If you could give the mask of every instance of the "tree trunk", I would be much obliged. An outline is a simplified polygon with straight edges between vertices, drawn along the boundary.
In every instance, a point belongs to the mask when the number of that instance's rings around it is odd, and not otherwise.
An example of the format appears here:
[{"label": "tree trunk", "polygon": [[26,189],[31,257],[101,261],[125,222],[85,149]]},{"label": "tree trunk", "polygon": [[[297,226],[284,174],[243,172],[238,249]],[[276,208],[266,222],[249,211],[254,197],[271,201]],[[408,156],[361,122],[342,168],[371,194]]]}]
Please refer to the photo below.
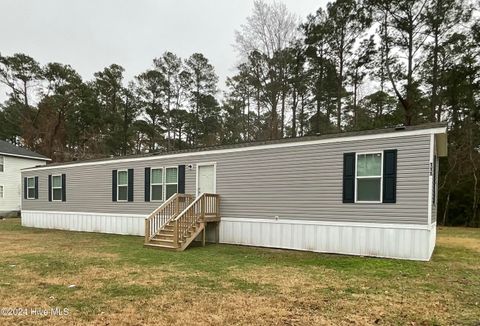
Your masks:
[{"label": "tree trunk", "polygon": [[[282,92],[281,103],[281,125],[280,138],[283,138],[284,136],[284,131],[285,113],[285,106],[286,96],[286,92],[283,88]],[[281,87],[284,88],[284,87],[285,86]]]},{"label": "tree trunk", "polygon": [[261,128],[261,112],[260,95],[260,90],[261,89],[257,88],[256,96],[257,108],[257,126],[258,130],[257,139],[258,139],[260,134]]},{"label": "tree trunk", "polygon": [[414,24],[413,17],[409,17],[410,19],[408,22],[411,28],[408,35],[408,44],[407,73],[406,98],[404,107],[405,113],[405,125],[409,126],[412,124],[413,112],[413,61],[414,49],[413,51],[414,43],[413,37],[414,31]]},{"label": "tree trunk", "polygon": [[432,78],[432,86],[430,106],[430,121],[435,123],[436,119],[436,114],[438,102],[437,96],[438,82],[438,75],[439,71],[438,62],[439,44],[438,37],[438,26],[434,30],[434,38],[433,55]]},{"label": "tree trunk", "polygon": [[300,136],[303,137],[304,135],[304,118],[305,120],[304,111],[304,95],[302,92],[301,99],[301,111],[300,128]]},{"label": "tree trunk", "polygon": [[[387,15],[385,12],[384,17],[383,25],[385,45],[385,54],[386,58],[385,65],[387,71],[387,75],[391,83],[395,93],[405,112],[405,125],[411,125],[410,109],[410,105],[407,100],[403,97],[397,87],[391,71],[390,69],[388,57],[389,51],[389,47],[388,40],[389,38],[387,29],[388,23]],[[407,96],[409,92],[408,89],[409,87],[407,82]]]},{"label": "tree trunk", "polygon": [[297,115],[296,117],[297,105],[297,91],[294,89],[293,88],[292,95],[292,101],[293,99],[292,106],[292,136],[294,139],[297,135],[296,130],[296,123]]},{"label": "tree trunk", "polygon": [[247,125],[246,131],[247,141],[251,140],[250,139],[250,106],[250,96],[247,96],[247,121],[246,119]]},{"label": "tree trunk", "polygon": [[29,107],[28,96],[27,85],[27,81],[23,81],[23,88],[24,104],[27,109]]},{"label": "tree trunk", "polygon": [[167,95],[167,117],[166,122],[167,120],[167,127],[166,125],[167,131],[167,151],[170,150],[171,144],[170,145],[171,131],[171,122],[170,118],[171,100],[171,96],[170,83],[170,79],[168,82],[168,87],[169,87]]},{"label": "tree trunk", "polygon": [[124,110],[124,114],[123,133],[123,143],[122,154],[124,157],[127,153],[127,149],[128,137],[127,132],[128,134],[128,101],[126,101]]},{"label": "tree trunk", "polygon": [[178,131],[178,147],[180,151],[182,148],[182,126],[179,126]]},{"label": "tree trunk", "polygon": [[343,79],[344,61],[344,57],[343,46],[344,42],[343,35],[342,35],[340,44],[339,53],[339,70],[337,84],[337,128],[339,132],[341,129],[341,123],[342,107]]},{"label": "tree trunk", "polygon": [[358,82],[358,68],[355,69],[354,82],[353,103],[353,107],[354,123],[354,127],[356,130],[358,123],[358,119],[357,104],[357,100]]},{"label": "tree trunk", "polygon": [[[477,168],[474,157],[473,156],[474,147],[472,137],[472,128],[469,123],[468,127],[469,141],[470,145],[468,151],[469,149],[469,158],[472,165],[473,179],[474,183],[473,184],[473,190],[472,188],[473,193],[472,212],[472,216],[470,226],[475,226],[477,223],[478,200],[478,185]],[[468,226],[470,225],[465,225]]]},{"label": "tree trunk", "polygon": [[450,190],[447,194],[447,196],[446,200],[443,214],[442,225],[445,226],[447,222],[448,213],[450,198]]},{"label": "tree trunk", "polygon": [[278,137],[278,115],[277,108],[278,100],[275,95],[273,95],[271,100],[272,100],[271,114],[270,139],[277,139]]},{"label": "tree trunk", "polygon": [[[319,56],[320,62],[319,70],[320,75],[319,76],[317,92],[317,110],[316,115],[317,113],[316,122],[316,132],[320,134],[320,123],[321,125],[320,117],[320,113],[322,97],[321,92],[323,92],[324,72],[323,45],[320,50],[320,58]],[[330,115],[328,111],[327,116],[327,120],[330,121]]]}]

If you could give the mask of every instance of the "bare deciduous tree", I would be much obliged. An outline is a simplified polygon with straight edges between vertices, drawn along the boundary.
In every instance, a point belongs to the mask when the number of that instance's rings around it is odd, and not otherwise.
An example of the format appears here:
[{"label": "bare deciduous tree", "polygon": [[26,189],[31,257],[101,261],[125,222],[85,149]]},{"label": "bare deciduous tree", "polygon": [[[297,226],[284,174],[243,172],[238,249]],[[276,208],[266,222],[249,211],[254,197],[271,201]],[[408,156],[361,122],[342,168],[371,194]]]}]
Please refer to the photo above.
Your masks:
[{"label": "bare deciduous tree", "polygon": [[242,58],[246,59],[251,52],[256,51],[263,53],[269,58],[272,58],[275,53],[284,49],[290,45],[299,35],[298,27],[300,22],[299,18],[294,14],[289,12],[284,3],[276,2],[269,4],[262,0],[255,0],[254,7],[252,15],[247,18],[247,23],[241,26],[240,30],[235,32],[236,44],[235,46]]}]

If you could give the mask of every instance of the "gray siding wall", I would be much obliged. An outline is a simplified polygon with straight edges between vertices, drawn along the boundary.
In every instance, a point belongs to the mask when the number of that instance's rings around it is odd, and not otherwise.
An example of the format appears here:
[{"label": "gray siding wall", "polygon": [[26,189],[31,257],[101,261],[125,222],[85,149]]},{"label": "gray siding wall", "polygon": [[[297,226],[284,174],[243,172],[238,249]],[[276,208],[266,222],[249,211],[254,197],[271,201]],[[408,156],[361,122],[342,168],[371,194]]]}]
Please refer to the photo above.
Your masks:
[{"label": "gray siding wall", "polygon": [[[186,169],[186,192],[194,194],[196,185],[196,163],[217,162],[217,192],[222,196],[221,209],[222,217],[273,219],[277,216],[281,219],[288,219],[372,223],[427,224],[428,216],[429,135],[418,135],[357,141],[343,141],[336,143],[312,144],[268,149],[257,147],[253,150],[234,152],[212,153],[193,153],[186,157],[140,160],[129,162],[113,162],[106,164],[78,166],[24,172],[23,176],[39,176],[39,200],[23,200],[23,209],[30,210],[86,212],[134,214],[148,214],[161,204],[144,202],[144,168],[187,164],[194,164],[193,170]],[[342,200],[343,152],[363,152],[382,151],[386,149],[398,149],[397,204],[343,204]],[[134,203],[112,202],[111,185],[111,170],[126,168],[134,168]],[[48,202],[47,185],[48,174],[67,173],[67,202]]]}]

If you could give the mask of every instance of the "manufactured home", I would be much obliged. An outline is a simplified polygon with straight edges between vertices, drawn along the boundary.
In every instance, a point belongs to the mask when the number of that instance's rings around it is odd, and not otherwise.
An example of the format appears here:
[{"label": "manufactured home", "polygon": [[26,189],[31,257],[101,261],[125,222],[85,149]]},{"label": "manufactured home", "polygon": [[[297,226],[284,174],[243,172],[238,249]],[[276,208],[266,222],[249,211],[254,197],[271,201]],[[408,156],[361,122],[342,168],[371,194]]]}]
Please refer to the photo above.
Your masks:
[{"label": "manufactured home", "polygon": [[[0,140],[0,217],[5,216],[14,216],[19,214],[21,208],[22,186],[21,170],[25,168],[40,166],[44,166],[50,159],[40,154],[15,145],[5,141]],[[31,179],[29,183],[33,190],[35,179]],[[30,194],[32,198],[36,195],[32,190]]]},{"label": "manufactured home", "polygon": [[[76,162],[24,169],[22,173],[25,185],[22,206],[22,225],[32,227],[145,236],[145,246],[179,250],[185,249],[194,238],[223,243],[345,254],[421,260],[429,260],[435,247],[436,223],[438,158],[447,155],[446,124],[437,123],[422,125],[240,144],[163,153]],[[31,178],[37,181],[33,192],[39,196],[29,196]]]}]

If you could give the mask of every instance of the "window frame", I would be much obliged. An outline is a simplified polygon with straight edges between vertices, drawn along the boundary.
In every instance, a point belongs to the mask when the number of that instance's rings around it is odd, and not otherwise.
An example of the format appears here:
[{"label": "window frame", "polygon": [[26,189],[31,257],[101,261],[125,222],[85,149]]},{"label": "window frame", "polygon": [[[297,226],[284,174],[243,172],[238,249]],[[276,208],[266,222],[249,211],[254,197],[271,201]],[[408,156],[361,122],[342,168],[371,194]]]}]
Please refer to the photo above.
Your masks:
[{"label": "window frame", "polygon": [[[117,170],[117,186],[116,184],[117,190],[117,202],[128,202],[128,190],[129,180],[128,169],[120,169],[122,170]],[[120,172],[125,172],[127,175],[127,181],[125,185],[120,185],[119,182],[120,178],[119,177]],[[127,189],[127,194],[126,199],[119,199],[119,193],[120,195],[119,188],[122,187],[126,187]]]},{"label": "window frame", "polygon": [[[177,186],[177,190],[176,193],[178,193],[178,180],[179,178],[178,169],[179,171],[178,166],[168,166],[164,167],[164,180],[163,178],[164,186],[164,201],[168,200],[171,197],[167,198],[166,195],[167,197],[167,185],[173,185],[175,184]],[[176,183],[171,183],[167,183],[167,169],[172,169],[175,168],[177,172],[177,174]]]},{"label": "window frame", "polygon": [[[166,169],[163,167],[151,167],[150,170],[150,201],[153,202],[163,202],[165,199],[165,189],[166,191],[165,185]],[[159,186],[157,185],[161,185],[162,189],[162,197],[160,200],[156,199],[157,200],[152,199],[153,197],[153,186]],[[162,170],[162,182],[161,184],[155,183],[154,185],[153,180],[153,170]]]},{"label": "window frame", "polygon": [[[366,204],[378,204],[383,202],[383,173],[384,155],[383,151],[373,151],[371,152],[360,152],[356,153],[355,160],[355,203]],[[380,197],[378,201],[368,201],[358,200],[358,179],[377,179],[380,178]],[[381,158],[380,161],[380,176],[358,176],[358,157],[361,155],[374,155],[379,153]]]},{"label": "window frame", "polygon": [[5,186],[2,184],[0,184],[0,190],[1,188],[0,195],[0,199],[4,199],[5,197]]},{"label": "window frame", "polygon": [[4,155],[0,155],[0,167],[1,165],[0,173],[6,172],[5,171],[5,157]]},{"label": "window frame", "polygon": [[[32,200],[36,199],[35,196],[36,189],[35,184],[35,176],[31,177],[27,177],[27,190],[26,188],[27,196],[26,200]],[[30,197],[29,194],[29,189],[34,189],[34,193],[33,197]],[[29,180],[32,179],[33,179],[33,187],[29,187]]]},{"label": "window frame", "polygon": [[[51,189],[51,197],[52,201],[59,202],[63,201],[63,181],[62,174],[56,174],[58,175],[53,175],[51,176],[52,180]],[[61,193],[60,199],[55,199],[54,196],[54,189],[60,189]],[[55,177],[59,177],[60,178],[61,186],[59,187],[55,187],[54,184],[54,179]]]}]

